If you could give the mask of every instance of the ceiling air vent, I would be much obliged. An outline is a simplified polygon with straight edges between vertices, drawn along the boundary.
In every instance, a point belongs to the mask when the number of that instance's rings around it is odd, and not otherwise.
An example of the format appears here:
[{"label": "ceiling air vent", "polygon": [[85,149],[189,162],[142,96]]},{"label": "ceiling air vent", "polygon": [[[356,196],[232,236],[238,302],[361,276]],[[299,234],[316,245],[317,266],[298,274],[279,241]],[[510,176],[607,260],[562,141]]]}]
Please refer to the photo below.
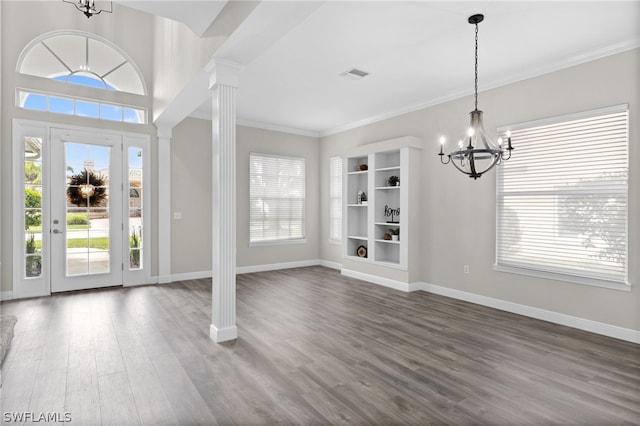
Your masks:
[{"label": "ceiling air vent", "polygon": [[350,78],[348,79],[358,80],[370,74],[369,73],[355,68],[351,69],[346,71],[340,74],[341,77]]}]

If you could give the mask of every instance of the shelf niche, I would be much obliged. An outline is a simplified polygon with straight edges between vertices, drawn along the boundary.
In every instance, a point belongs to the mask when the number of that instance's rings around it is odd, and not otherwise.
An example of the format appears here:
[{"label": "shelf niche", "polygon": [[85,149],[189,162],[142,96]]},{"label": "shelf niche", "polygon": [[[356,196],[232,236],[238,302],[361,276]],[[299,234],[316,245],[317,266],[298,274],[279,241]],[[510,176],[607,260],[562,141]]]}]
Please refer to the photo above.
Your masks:
[{"label": "shelf niche", "polygon": [[[343,270],[362,274],[371,275],[403,283],[411,283],[418,276],[420,243],[419,216],[415,210],[419,207],[412,200],[418,199],[419,165],[421,142],[418,138],[409,136],[360,146],[349,152],[344,160],[345,164],[343,201],[345,222],[344,235]],[[399,229],[399,241],[385,240],[385,234],[390,234],[389,229]],[[356,250],[361,246],[367,247],[367,258],[359,257]],[[364,205],[358,197],[360,190],[366,194],[367,199]]]}]

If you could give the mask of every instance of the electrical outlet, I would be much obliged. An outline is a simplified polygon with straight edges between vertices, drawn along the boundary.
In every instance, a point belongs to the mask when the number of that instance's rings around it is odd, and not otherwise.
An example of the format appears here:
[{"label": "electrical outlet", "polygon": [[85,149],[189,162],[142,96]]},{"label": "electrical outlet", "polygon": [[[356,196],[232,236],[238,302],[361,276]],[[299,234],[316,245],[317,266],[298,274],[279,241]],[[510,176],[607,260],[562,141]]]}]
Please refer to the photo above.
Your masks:
[{"label": "electrical outlet", "polygon": [[463,266],[464,274],[469,274],[470,272],[469,265],[465,265]]},{"label": "electrical outlet", "polygon": [[174,219],[178,220],[182,219],[182,213],[180,212],[174,212],[173,217]]}]

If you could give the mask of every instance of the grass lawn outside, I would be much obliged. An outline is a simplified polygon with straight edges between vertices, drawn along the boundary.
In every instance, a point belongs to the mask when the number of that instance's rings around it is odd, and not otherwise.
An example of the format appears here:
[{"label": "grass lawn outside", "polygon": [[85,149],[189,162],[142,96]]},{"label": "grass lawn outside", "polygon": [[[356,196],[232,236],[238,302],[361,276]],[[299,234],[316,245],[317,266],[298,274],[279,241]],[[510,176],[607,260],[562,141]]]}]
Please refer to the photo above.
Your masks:
[{"label": "grass lawn outside", "polygon": [[[75,238],[67,239],[67,248],[88,248],[107,250],[109,249],[109,237],[95,237],[90,239],[84,238]],[[43,243],[39,240],[34,241],[36,249],[41,249]]]},{"label": "grass lawn outside", "polygon": [[[68,225],[67,224],[66,229],[71,230],[80,230],[89,229],[89,225],[86,225],[78,224],[76,225]],[[42,226],[32,226],[27,229],[27,232],[41,233],[42,231]]]}]

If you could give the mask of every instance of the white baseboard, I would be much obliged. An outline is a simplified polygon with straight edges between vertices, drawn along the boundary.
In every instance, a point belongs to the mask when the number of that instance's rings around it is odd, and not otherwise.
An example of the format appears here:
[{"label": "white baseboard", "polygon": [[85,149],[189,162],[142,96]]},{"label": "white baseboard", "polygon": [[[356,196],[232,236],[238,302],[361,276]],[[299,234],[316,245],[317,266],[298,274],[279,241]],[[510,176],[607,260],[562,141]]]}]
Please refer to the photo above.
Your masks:
[{"label": "white baseboard", "polygon": [[157,283],[162,284],[171,283],[173,278],[173,276],[171,275],[162,275],[164,276],[159,276],[155,277]]},{"label": "white baseboard", "polygon": [[[239,274],[277,270],[320,265],[326,267],[339,270],[341,269],[341,264],[324,260],[315,259],[311,260],[288,262],[273,264],[255,265],[236,268],[236,273]],[[179,281],[210,278],[212,277],[212,271],[202,271],[174,274],[166,276],[152,276],[147,284],[164,284]],[[1,298],[3,293],[0,293]]]},{"label": "white baseboard", "polygon": [[324,260],[321,259],[319,265],[325,267],[337,270],[341,270],[342,269],[342,265],[340,263]]},{"label": "white baseboard", "polygon": [[422,283],[406,283],[399,281],[381,277],[360,272],[346,269],[341,269],[342,275],[370,282],[394,289],[406,292],[416,291],[417,290],[422,289]]},{"label": "white baseboard", "polygon": [[313,259],[315,260],[310,260],[287,262],[274,264],[252,265],[253,266],[237,267],[236,270],[236,274],[241,274],[268,271],[286,269],[303,267],[314,266],[320,265],[320,259]]},{"label": "white baseboard", "polygon": [[213,277],[212,276],[212,271],[203,271],[193,272],[174,274],[171,275],[171,282],[190,280],[209,278]]},{"label": "white baseboard", "polygon": [[11,291],[4,291],[0,292],[0,301],[5,301],[12,300],[14,299],[13,292]]},{"label": "white baseboard", "polygon": [[621,327],[551,311],[480,295],[427,283],[418,283],[421,290],[440,295],[453,298],[525,316],[550,322],[574,328],[618,339],[640,344],[640,331]]}]

